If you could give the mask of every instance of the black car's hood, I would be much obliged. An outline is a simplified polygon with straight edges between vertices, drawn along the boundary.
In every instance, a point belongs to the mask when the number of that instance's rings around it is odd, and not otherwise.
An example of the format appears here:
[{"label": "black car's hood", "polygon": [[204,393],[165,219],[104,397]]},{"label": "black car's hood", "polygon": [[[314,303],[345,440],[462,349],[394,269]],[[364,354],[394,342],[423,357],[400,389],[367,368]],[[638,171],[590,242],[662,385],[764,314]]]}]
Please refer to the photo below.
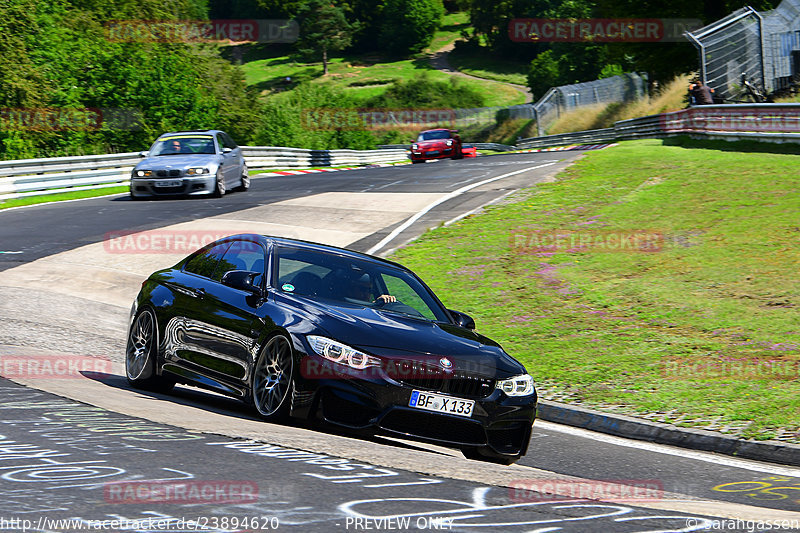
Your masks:
[{"label": "black car's hood", "polygon": [[312,300],[307,298],[284,294],[276,296],[301,312],[317,327],[310,331],[305,327],[296,333],[323,335],[369,353],[392,359],[413,359],[427,364],[440,365],[440,358],[447,357],[453,365],[454,370],[464,370],[503,378],[524,373],[524,367],[509,355],[494,341],[473,331],[450,324],[430,321],[368,307]]},{"label": "black car's hood", "polygon": [[192,167],[208,165],[219,162],[220,156],[213,154],[181,154],[179,155],[168,155],[147,157],[139,162],[136,166],[137,169],[146,169],[150,170],[165,169],[183,169]]}]

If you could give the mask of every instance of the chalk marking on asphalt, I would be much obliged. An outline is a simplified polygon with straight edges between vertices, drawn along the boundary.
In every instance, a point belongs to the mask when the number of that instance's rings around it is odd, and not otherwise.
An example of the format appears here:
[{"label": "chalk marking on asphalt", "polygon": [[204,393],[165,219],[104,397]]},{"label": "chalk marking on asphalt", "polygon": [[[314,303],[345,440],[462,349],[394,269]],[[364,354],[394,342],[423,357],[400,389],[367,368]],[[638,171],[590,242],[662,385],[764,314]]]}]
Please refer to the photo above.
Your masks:
[{"label": "chalk marking on asphalt", "polygon": [[369,249],[366,254],[374,254],[385,246],[414,223],[431,210],[437,206],[470,190],[489,183],[505,178],[525,172],[553,165],[556,163],[551,162],[519,170],[483,180],[460,188],[447,194],[430,204],[408,219],[378,243]]},{"label": "chalk marking on asphalt", "polygon": [[0,251],[0,254],[19,254],[24,253],[21,251]]},{"label": "chalk marking on asphalt", "polygon": [[783,476],[800,477],[800,469],[787,466],[772,465],[729,457],[719,456],[708,453],[692,450],[686,450],[638,440],[631,440],[620,437],[602,434],[583,429],[566,426],[540,420],[537,420],[533,426],[537,429],[549,430],[595,440],[611,444],[633,448],[716,464],[718,465]]}]

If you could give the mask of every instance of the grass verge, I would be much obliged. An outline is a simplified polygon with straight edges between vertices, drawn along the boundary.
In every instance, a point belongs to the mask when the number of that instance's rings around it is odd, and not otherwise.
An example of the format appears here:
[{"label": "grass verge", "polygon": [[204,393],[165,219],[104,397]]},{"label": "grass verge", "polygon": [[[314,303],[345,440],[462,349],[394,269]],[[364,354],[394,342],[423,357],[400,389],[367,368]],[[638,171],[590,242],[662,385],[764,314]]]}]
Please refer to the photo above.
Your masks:
[{"label": "grass verge", "polygon": [[0,209],[4,209],[23,206],[77,199],[105,196],[129,192],[129,186],[120,186],[101,189],[88,190],[40,195],[4,200],[0,200]]},{"label": "grass verge", "polygon": [[469,23],[469,14],[466,12],[447,13],[443,18],[441,26],[435,33],[431,43],[425,51],[427,53],[433,53],[461,38],[463,31],[469,33],[472,29]]},{"label": "grass verge", "polygon": [[518,85],[527,86],[527,72],[529,64],[504,58],[484,47],[471,47],[467,49],[457,47],[449,54],[448,61],[451,66],[464,73],[481,78]]},{"label": "grass verge", "polygon": [[[263,96],[274,95],[292,89],[286,87],[283,80],[287,77],[291,77],[293,85],[299,82],[329,83],[336,88],[342,89],[357,101],[363,102],[384,92],[394,81],[409,80],[423,72],[427,73],[433,81],[448,81],[452,75],[433,69],[426,58],[382,62],[375,58],[369,59],[361,57],[333,58],[329,63],[329,74],[323,77],[321,63],[297,63],[288,56],[256,60],[242,65],[248,85],[257,87]],[[524,95],[512,87],[494,81],[460,78],[459,82],[477,89],[486,96],[485,106],[503,106],[524,103]]]},{"label": "grass verge", "polygon": [[[488,207],[484,213],[429,232],[392,257],[418,272],[450,307],[473,314],[481,331],[502,343],[536,378],[544,397],[605,409],[638,414],[681,425],[714,429],[749,438],[800,441],[800,324],[797,319],[800,291],[796,270],[800,260],[796,170],[800,157],[797,147],[776,147],[753,144],[732,145],[681,139],[635,141],[589,154],[558,176],[557,181],[518,193],[510,203]],[[637,234],[664,236],[659,251],[586,250],[568,243],[572,238],[600,238],[612,248],[615,239]],[[553,248],[533,246],[556,234],[566,235],[564,244]]]}]

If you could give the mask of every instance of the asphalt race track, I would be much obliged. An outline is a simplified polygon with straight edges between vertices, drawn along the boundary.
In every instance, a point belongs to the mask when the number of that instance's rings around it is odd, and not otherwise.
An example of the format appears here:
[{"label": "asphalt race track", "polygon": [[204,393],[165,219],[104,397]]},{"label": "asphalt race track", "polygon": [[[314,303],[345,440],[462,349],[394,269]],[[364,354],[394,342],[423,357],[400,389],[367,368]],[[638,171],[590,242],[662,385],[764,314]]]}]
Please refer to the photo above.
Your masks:
[{"label": "asphalt race track", "polygon": [[[131,390],[122,376],[125,334],[130,305],[144,277],[155,269],[173,264],[192,250],[163,250],[165,236],[193,238],[249,231],[296,237],[383,254],[441,223],[455,220],[516,190],[548,180],[577,157],[577,152],[544,152],[283,177],[255,178],[248,193],[232,193],[221,199],[183,199],[140,202],[117,196],[0,211],[0,364],[0,374],[14,378],[0,380],[0,531],[363,531],[518,531],[523,532],[746,531],[759,521],[776,520],[761,530],[800,531],[800,469],[620,439],[537,420],[528,455],[511,468],[466,460],[455,450],[384,437],[364,438],[306,424],[276,425],[260,422],[244,404],[185,386],[166,396]],[[83,372],[59,379],[12,372],[15,363],[90,356],[109,365],[110,373]]]}]

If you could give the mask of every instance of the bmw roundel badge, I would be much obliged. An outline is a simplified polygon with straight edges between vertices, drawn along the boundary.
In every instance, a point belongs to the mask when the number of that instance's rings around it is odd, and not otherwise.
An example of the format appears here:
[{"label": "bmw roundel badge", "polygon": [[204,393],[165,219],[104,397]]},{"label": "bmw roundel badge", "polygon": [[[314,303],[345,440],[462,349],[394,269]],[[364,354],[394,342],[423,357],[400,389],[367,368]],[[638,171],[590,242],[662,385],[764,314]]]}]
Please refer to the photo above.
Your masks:
[{"label": "bmw roundel badge", "polygon": [[439,361],[439,362],[443,368],[448,369],[452,368],[453,365],[451,361],[446,357],[442,357]]}]

